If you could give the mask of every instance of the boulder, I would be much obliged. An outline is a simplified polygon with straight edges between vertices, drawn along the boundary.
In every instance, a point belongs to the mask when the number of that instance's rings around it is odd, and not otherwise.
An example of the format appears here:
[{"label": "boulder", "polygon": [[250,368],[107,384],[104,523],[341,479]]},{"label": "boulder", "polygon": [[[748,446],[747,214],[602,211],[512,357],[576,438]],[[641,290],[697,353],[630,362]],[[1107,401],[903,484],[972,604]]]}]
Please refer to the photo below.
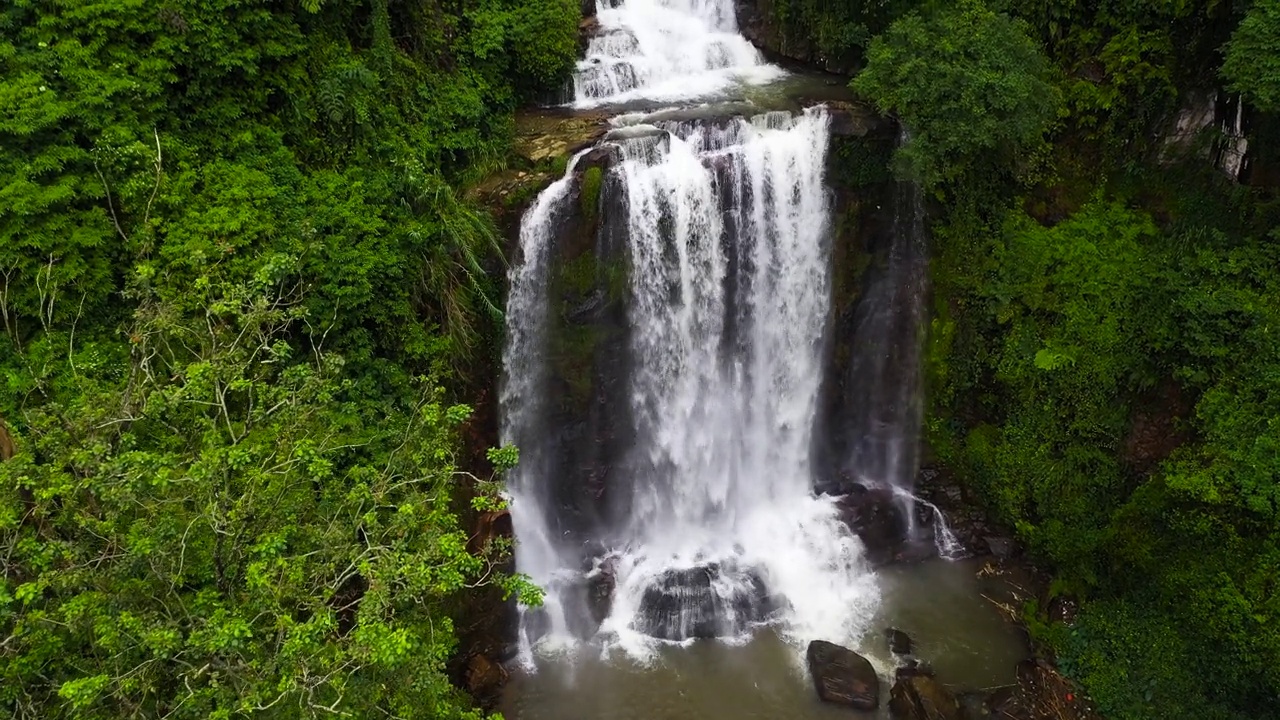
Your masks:
[{"label": "boulder", "polygon": [[912,655],[913,643],[909,635],[904,631],[894,628],[889,628],[885,631],[890,651],[896,655]]},{"label": "boulder", "polygon": [[891,716],[896,720],[963,720],[961,706],[953,694],[934,678],[930,676],[917,674],[899,678],[891,690],[889,706]]},{"label": "boulder", "polygon": [[589,615],[597,627],[608,617],[612,609],[613,595],[616,588],[616,557],[606,557],[587,575],[586,600]]},{"label": "boulder", "polygon": [[826,641],[816,640],[809,644],[806,655],[807,665],[820,699],[825,702],[850,706],[855,709],[867,711],[875,710],[879,705],[880,681],[875,669],[867,659],[851,650]]},{"label": "boulder", "polygon": [[535,108],[518,113],[516,119],[516,132],[512,147],[516,154],[532,164],[550,161],[558,157],[567,157],[579,150],[594,144],[607,130],[607,115],[601,112],[583,112],[571,111],[560,108]]},{"label": "boulder", "polygon": [[643,592],[635,624],[636,629],[650,636],[668,640],[738,636],[752,623],[763,621],[773,608],[773,603],[761,578],[754,572],[716,563],[686,569],[666,571]]}]

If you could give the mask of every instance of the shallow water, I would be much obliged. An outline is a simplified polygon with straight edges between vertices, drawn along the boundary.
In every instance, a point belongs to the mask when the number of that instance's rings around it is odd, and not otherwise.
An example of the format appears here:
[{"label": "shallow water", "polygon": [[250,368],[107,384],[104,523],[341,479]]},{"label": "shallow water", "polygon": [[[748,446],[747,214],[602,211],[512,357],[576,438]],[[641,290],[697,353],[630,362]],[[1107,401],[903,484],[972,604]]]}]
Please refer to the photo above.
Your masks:
[{"label": "shallow water", "polygon": [[[641,666],[621,655],[603,659],[595,648],[579,648],[576,657],[542,658],[535,674],[517,674],[507,687],[502,710],[508,720],[814,720],[850,718],[849,709],[820,703],[803,668],[801,651],[766,630],[744,646],[708,641],[664,648],[649,666]],[[1015,664],[1027,654],[1022,637],[982,595],[995,593],[994,581],[977,578],[980,563],[938,561],[888,568],[878,572],[884,599],[873,628],[893,626],[906,630],[916,642],[916,656],[934,666],[941,681],[957,690],[976,690],[1012,683]],[[873,661],[886,681],[894,667],[884,638],[878,630],[866,637],[857,649]],[[857,717],[888,718],[884,706],[877,714]],[[888,686],[882,687],[882,702],[887,702]]]}]

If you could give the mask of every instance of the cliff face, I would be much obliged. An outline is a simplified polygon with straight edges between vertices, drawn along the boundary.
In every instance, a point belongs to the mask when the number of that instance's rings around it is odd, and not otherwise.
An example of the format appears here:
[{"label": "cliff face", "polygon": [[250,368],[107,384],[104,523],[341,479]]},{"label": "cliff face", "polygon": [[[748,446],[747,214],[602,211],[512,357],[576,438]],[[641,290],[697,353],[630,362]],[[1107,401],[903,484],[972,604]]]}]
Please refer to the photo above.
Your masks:
[{"label": "cliff face", "polygon": [[737,0],[736,5],[739,28],[741,33],[773,60],[784,64],[796,63],[838,74],[852,74],[857,67],[860,57],[859,47],[851,47],[846,51],[826,52],[820,47],[819,34],[800,14],[783,12],[779,0]]}]

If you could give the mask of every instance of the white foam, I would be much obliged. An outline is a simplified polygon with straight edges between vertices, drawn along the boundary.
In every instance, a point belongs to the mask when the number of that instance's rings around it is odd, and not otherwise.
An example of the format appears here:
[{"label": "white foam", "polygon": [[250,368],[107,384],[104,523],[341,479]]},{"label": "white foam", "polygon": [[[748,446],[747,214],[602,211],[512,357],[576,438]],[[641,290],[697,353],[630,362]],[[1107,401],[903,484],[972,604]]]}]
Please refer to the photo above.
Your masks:
[{"label": "white foam", "polygon": [[786,74],[779,68],[765,63],[758,50],[737,32],[732,0],[604,0],[597,14],[599,28],[588,44],[585,58],[578,63],[574,78],[575,105],[582,108],[638,100],[666,102],[689,101],[712,96],[734,86],[766,83]]}]

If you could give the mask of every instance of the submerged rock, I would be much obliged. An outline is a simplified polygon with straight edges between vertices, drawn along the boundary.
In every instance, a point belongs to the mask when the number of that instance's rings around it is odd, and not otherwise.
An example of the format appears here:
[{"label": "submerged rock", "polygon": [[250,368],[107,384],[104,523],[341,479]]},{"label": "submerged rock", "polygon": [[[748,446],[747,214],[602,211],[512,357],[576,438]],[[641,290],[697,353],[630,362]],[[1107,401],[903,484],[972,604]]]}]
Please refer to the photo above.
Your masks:
[{"label": "submerged rock", "polygon": [[914,674],[899,678],[891,690],[889,705],[891,716],[897,720],[962,720],[963,716],[960,705],[955,696],[934,678],[928,675]]},{"label": "submerged rock", "polygon": [[875,710],[879,705],[880,682],[875,669],[867,659],[851,650],[826,641],[816,640],[809,644],[806,655],[807,665],[820,699],[825,702],[847,705],[860,710]]}]

